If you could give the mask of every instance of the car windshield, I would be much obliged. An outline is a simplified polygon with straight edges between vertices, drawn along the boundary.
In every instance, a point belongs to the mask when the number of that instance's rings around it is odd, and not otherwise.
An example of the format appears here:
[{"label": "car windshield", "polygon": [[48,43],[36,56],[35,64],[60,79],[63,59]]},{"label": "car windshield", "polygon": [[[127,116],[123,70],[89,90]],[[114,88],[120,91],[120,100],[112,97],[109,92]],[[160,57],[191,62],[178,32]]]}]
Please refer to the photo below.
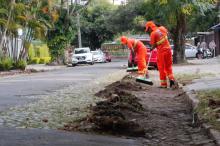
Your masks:
[{"label": "car windshield", "polygon": [[76,54],[89,53],[89,51],[85,49],[81,49],[79,50],[75,50],[75,54]]}]

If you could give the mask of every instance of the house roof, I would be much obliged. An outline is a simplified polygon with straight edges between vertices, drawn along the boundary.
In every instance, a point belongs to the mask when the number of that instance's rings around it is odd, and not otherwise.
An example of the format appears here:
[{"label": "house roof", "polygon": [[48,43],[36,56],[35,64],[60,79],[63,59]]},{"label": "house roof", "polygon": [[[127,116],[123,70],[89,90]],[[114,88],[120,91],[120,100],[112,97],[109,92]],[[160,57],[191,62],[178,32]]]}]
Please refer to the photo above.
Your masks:
[{"label": "house roof", "polygon": [[220,28],[220,23],[216,25],[211,27],[211,29],[215,30],[219,30]]}]

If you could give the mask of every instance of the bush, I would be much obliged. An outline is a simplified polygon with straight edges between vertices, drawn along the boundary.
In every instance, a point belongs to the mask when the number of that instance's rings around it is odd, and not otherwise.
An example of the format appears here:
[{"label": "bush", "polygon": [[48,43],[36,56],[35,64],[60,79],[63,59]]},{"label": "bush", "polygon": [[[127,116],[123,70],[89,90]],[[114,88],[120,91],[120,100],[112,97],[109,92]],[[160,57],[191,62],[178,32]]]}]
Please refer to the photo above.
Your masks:
[{"label": "bush", "polygon": [[31,63],[34,64],[39,64],[40,62],[40,58],[36,57],[34,57],[33,59],[32,57]]},{"label": "bush", "polygon": [[26,66],[27,66],[27,62],[24,60],[20,60],[14,64],[14,67],[17,69],[25,70]]},{"label": "bush", "polygon": [[28,48],[28,55],[30,60],[33,60],[31,59],[35,57],[35,52],[34,47],[31,43],[30,46]]},{"label": "bush", "polygon": [[11,58],[7,57],[0,60],[0,70],[8,71],[8,70],[12,69],[13,65],[13,60]]},{"label": "bush", "polygon": [[49,48],[48,48],[47,44],[37,43],[39,44],[31,44],[29,47],[28,53],[29,57],[29,59],[28,63],[33,64],[40,64],[38,63],[44,64],[49,63],[51,59],[49,52]]},{"label": "bush", "polygon": [[51,61],[51,57],[43,57],[41,58],[40,59],[40,64],[46,64],[50,62]]}]

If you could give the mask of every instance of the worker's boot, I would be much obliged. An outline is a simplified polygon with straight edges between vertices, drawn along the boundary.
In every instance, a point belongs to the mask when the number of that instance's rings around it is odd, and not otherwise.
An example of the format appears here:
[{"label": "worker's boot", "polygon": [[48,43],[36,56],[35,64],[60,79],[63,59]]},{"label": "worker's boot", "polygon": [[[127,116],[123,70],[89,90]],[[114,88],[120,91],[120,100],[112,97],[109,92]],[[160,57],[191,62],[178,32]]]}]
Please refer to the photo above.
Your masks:
[{"label": "worker's boot", "polygon": [[175,89],[177,89],[179,87],[177,82],[174,80],[170,80],[170,88]]}]

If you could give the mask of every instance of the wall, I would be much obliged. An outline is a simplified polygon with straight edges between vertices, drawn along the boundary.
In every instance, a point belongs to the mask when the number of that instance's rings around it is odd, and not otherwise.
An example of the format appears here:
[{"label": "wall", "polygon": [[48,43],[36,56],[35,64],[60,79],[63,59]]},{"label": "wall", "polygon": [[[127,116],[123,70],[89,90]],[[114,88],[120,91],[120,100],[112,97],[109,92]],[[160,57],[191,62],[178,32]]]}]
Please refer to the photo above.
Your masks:
[{"label": "wall", "polygon": [[215,32],[215,36],[216,50],[216,56],[220,55],[220,29],[217,29],[213,32]]}]

